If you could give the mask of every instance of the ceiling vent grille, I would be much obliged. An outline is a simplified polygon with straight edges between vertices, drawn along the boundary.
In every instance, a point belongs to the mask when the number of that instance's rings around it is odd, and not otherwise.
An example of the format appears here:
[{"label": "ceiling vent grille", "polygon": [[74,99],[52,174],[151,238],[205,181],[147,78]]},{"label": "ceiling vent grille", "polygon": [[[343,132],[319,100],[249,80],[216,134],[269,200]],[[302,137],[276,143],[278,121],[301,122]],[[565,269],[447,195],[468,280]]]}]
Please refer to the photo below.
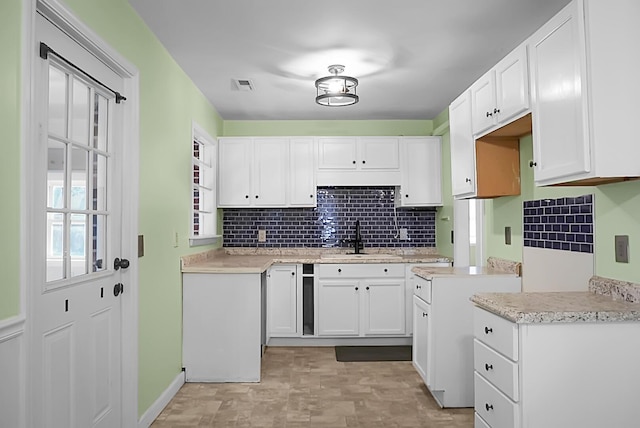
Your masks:
[{"label": "ceiling vent grille", "polygon": [[232,79],[236,90],[241,91],[249,92],[254,90],[254,85],[252,81],[248,79]]}]

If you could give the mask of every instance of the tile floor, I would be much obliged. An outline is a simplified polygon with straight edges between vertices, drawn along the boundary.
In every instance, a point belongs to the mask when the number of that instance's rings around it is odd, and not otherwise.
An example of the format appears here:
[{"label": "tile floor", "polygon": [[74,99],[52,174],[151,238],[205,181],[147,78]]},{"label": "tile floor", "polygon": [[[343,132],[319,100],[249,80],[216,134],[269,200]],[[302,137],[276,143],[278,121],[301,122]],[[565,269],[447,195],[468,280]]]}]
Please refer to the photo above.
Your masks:
[{"label": "tile floor", "polygon": [[344,363],[336,361],[334,347],[271,347],[266,350],[262,363],[262,381],[258,383],[186,383],[153,424],[151,428],[212,427],[271,427],[276,428],[311,427],[396,427],[473,428],[473,409],[439,409],[410,362],[358,362]]}]

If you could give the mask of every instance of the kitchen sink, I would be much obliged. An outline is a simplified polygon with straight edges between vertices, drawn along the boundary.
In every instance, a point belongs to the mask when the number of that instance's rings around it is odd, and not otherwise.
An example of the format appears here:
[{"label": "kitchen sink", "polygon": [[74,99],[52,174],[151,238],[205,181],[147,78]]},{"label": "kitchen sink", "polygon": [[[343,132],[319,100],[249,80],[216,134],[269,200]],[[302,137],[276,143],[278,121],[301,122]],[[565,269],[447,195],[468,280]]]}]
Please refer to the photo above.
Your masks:
[{"label": "kitchen sink", "polygon": [[321,257],[323,259],[399,259],[403,257],[399,255],[387,254],[370,254],[362,253],[358,254],[352,253],[348,253],[346,254],[322,254]]}]

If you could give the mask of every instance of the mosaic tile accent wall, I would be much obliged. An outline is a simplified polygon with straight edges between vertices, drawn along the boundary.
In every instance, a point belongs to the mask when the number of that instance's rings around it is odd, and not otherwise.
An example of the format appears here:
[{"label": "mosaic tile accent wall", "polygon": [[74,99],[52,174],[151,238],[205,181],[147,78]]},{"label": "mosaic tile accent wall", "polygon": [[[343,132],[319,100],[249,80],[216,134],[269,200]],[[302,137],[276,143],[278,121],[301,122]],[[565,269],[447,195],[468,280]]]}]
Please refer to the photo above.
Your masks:
[{"label": "mosaic tile accent wall", "polygon": [[[365,248],[370,247],[436,247],[435,214],[435,208],[415,209],[397,209],[394,216],[394,203],[395,191],[394,187],[318,187],[317,208],[255,209],[225,209],[223,224],[223,246],[229,247],[349,247],[348,241],[355,238],[355,221],[360,219],[361,233]],[[395,224],[397,219],[397,229],[408,228],[408,241],[398,240]],[[257,243],[257,229],[265,229],[267,233],[267,242]]]},{"label": "mosaic tile accent wall", "polygon": [[593,195],[583,195],[585,196],[527,201],[523,202],[524,224],[524,246],[587,253],[593,253],[594,234],[593,203]]}]

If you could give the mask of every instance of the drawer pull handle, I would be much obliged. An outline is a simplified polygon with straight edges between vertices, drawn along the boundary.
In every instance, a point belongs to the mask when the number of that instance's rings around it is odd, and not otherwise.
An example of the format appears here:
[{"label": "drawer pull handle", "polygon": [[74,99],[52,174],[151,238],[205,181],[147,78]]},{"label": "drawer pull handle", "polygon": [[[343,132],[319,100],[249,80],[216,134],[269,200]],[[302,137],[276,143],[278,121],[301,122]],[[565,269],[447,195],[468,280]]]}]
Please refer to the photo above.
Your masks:
[{"label": "drawer pull handle", "polygon": [[485,334],[488,334],[493,332],[492,328],[488,327],[486,327],[484,328]]},{"label": "drawer pull handle", "polygon": [[493,370],[493,366],[488,364],[485,364],[485,369],[486,371]]},{"label": "drawer pull handle", "polygon": [[487,411],[492,410],[493,410],[493,405],[491,405],[487,403],[486,402],[485,407]]}]

